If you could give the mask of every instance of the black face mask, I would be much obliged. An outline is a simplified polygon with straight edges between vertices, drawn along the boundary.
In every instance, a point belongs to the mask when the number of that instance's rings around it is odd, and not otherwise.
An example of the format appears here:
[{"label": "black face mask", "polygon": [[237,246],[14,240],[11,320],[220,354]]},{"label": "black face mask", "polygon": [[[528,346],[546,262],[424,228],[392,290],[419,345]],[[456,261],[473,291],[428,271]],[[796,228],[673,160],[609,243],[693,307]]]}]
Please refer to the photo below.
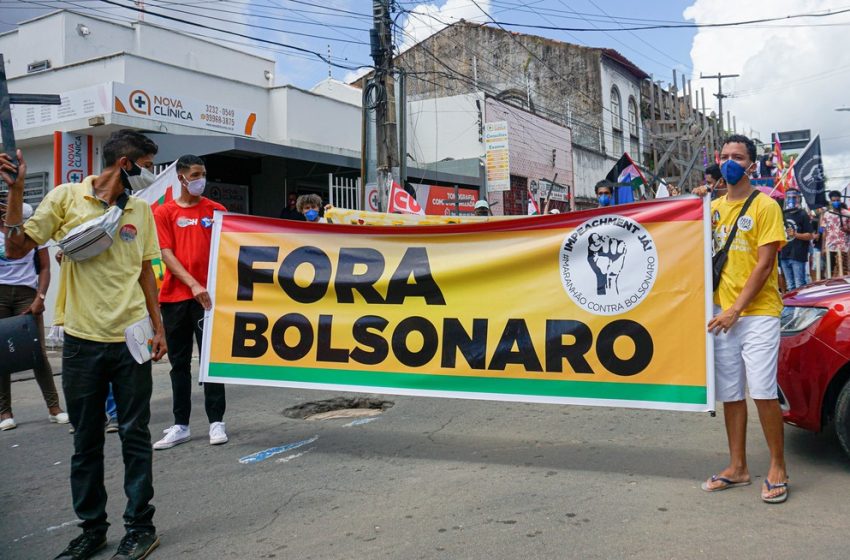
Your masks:
[{"label": "black face mask", "polygon": [[121,181],[125,190],[129,193],[133,193],[133,188],[129,177],[139,177],[142,173],[142,168],[137,165],[131,161],[132,168],[129,172],[121,168]]}]

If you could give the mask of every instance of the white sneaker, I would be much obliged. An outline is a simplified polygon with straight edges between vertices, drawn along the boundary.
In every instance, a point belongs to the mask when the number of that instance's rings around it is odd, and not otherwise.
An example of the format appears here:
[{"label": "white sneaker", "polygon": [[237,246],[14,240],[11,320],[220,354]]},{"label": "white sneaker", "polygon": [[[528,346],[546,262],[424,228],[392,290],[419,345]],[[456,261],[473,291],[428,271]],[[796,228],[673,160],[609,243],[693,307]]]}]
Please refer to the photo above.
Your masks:
[{"label": "white sneaker", "polygon": [[179,425],[175,425],[163,431],[166,435],[160,440],[153,444],[153,449],[158,450],[168,449],[180,444],[187,442],[191,439],[191,435],[189,426]]},{"label": "white sneaker", "polygon": [[55,415],[49,414],[48,418],[51,423],[64,424],[69,423],[69,415],[65,412],[61,412]]},{"label": "white sneaker", "polygon": [[17,425],[14,418],[8,418],[0,421],[0,431],[4,431],[14,429]]},{"label": "white sneaker", "polygon": [[228,442],[228,437],[225,430],[225,422],[215,422],[210,425],[209,436],[210,434],[210,445],[219,445]]}]

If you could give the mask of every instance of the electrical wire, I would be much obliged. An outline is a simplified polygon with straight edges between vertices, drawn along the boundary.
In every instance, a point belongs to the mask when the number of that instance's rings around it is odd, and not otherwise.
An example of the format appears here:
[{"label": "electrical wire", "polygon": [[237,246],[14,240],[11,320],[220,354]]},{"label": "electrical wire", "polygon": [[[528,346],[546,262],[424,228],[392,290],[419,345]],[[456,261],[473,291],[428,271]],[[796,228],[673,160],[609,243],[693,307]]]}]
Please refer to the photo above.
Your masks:
[{"label": "electrical wire", "polygon": [[[764,23],[768,23],[803,18],[821,18],[850,13],[850,7],[833,11],[796,14],[778,17],[714,23],[681,23],[651,24],[639,26],[598,28],[572,27],[532,24],[517,22],[498,21],[487,14],[493,24],[502,27],[518,27],[558,31],[585,32],[607,31],[612,32],[666,29],[690,29],[713,28],[725,28]],[[469,0],[483,12],[487,13],[473,0]]]},{"label": "electrical wire", "polygon": [[252,36],[246,34],[233,31],[220,29],[197,22],[190,22],[180,18],[132,6],[123,5],[112,0],[99,0],[100,2],[116,6],[141,13],[192,26],[207,29],[264,43],[278,46],[300,52],[311,54],[323,62],[331,66],[348,70],[356,70],[360,67],[355,67],[336,63],[329,59],[327,56],[312,50],[294,45]]}]

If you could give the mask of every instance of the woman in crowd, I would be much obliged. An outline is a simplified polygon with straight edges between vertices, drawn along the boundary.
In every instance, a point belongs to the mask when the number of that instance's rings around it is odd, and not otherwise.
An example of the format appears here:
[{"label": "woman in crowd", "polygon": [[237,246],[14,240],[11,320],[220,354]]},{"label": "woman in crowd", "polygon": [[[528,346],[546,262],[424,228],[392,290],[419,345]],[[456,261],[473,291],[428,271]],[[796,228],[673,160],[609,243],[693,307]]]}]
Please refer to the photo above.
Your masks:
[{"label": "woman in crowd", "polygon": [[[64,424],[69,422],[68,415],[61,410],[51,367],[46,354],[44,343],[42,314],[44,310],[44,301],[50,280],[50,265],[48,252],[46,248],[31,251],[27,256],[19,259],[7,259],[5,252],[5,236],[8,230],[5,224],[5,205],[0,204],[0,319],[28,313],[34,314],[39,329],[42,334],[40,338],[42,358],[41,363],[34,371],[36,380],[39,386],[48,409],[48,420],[53,423]],[[11,408],[11,375],[0,375],[0,431],[6,431],[17,427]],[[31,206],[24,204],[23,215],[24,221],[34,213]]]}]

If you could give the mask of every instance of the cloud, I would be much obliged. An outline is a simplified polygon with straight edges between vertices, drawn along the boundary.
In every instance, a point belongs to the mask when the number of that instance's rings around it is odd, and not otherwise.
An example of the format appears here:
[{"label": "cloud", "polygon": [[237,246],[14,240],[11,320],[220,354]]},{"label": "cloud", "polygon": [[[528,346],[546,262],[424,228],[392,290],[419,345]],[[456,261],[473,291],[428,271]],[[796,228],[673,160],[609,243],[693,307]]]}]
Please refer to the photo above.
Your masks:
[{"label": "cloud", "polygon": [[372,68],[365,67],[356,70],[348,71],[343,78],[342,81],[347,84],[351,84],[363,77],[371,72]]},{"label": "cloud", "polygon": [[434,3],[420,4],[413,8],[406,16],[402,30],[400,50],[404,51],[441,30],[447,26],[462,19],[473,22],[483,22],[491,20],[481,11],[483,10],[490,14],[490,0],[476,0],[478,6],[470,0],[446,0],[442,6],[438,6]]},{"label": "cloud", "polygon": [[[850,13],[823,18],[809,18],[756,26],[725,28],[700,28],[694,38],[691,49],[694,84],[698,84],[700,74],[740,74],[740,77],[723,80],[723,92],[731,96],[724,100],[724,111],[730,110],[736,118],[738,132],[753,130],[766,142],[772,132],[811,128],[812,134],[820,134],[826,174],[829,180],[828,188],[839,188],[850,182],[850,112],[834,112],[835,107],[850,106],[850,51],[846,47],[848,27],[822,24],[850,23]],[[685,18],[700,23],[711,23],[773,17],[846,8],[846,0],[701,0],[697,0],[683,12]],[[708,94],[716,92],[716,81],[701,81]]]}]

